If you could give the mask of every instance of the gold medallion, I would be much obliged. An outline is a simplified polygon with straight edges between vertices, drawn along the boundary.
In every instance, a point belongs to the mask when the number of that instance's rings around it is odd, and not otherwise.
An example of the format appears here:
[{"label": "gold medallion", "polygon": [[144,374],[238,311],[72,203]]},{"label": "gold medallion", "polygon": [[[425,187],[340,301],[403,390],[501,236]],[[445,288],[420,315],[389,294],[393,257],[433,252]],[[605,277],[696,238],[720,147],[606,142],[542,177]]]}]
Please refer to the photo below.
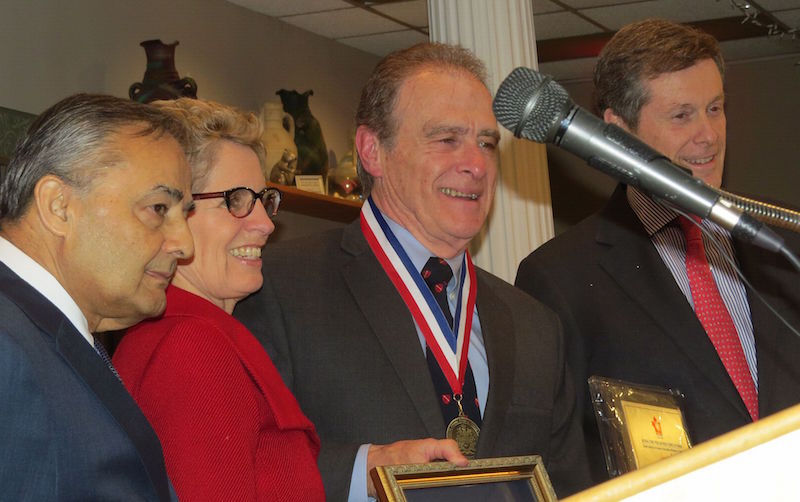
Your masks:
[{"label": "gold medallion", "polygon": [[446,437],[456,441],[462,454],[470,459],[474,458],[477,450],[477,446],[480,429],[475,422],[464,415],[459,415],[450,422],[446,431]]}]

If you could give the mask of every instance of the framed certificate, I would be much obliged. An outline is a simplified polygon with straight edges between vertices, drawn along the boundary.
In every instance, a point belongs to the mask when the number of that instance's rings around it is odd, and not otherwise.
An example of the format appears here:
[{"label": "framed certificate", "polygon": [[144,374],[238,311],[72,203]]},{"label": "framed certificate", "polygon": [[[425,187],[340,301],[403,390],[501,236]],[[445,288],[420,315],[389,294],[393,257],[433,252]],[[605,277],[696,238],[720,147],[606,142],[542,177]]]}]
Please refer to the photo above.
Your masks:
[{"label": "framed certificate", "polygon": [[325,184],[321,175],[295,175],[294,179],[296,187],[301,190],[319,194],[326,195]]},{"label": "framed certificate", "polygon": [[666,389],[593,376],[588,381],[609,475],[613,477],[646,466],[690,448],[691,444],[682,409],[683,396],[678,390]]},{"label": "framed certificate", "polygon": [[375,467],[370,473],[378,493],[378,499],[383,502],[421,502],[476,501],[489,500],[503,502],[555,502],[557,499],[540,456],[504,457],[474,460],[464,467],[459,467],[447,462],[439,462],[424,464],[411,464]]}]

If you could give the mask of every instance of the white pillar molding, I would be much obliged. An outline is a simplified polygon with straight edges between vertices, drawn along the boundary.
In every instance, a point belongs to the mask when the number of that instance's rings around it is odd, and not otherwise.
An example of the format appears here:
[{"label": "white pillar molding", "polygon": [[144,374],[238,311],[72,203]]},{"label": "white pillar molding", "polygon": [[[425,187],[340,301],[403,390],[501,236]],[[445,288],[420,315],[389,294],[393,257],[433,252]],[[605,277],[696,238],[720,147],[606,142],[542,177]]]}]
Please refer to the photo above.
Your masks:
[{"label": "white pillar molding", "polygon": [[[487,224],[470,246],[475,264],[509,282],[513,282],[519,262],[533,250],[553,236],[553,219],[545,147],[539,144],[517,139],[501,126],[500,171],[494,205]],[[516,67],[521,66],[537,69],[537,61],[531,0],[428,0],[428,12],[431,40],[460,45],[473,51],[488,66],[488,86],[494,92],[505,77]]]}]

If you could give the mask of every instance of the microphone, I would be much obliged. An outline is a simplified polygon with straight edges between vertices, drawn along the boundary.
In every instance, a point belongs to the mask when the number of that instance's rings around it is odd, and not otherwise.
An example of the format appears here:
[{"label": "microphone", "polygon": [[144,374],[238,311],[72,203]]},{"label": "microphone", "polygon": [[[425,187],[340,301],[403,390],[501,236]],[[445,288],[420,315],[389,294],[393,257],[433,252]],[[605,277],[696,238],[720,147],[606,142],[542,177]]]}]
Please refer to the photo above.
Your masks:
[{"label": "microphone", "polygon": [[736,237],[777,253],[783,246],[783,239],[760,222],[738,209],[715,188],[692,176],[691,171],[673,163],[665,156],[615,124],[609,124],[574,103],[565,89],[551,77],[528,68],[518,67],[500,85],[493,102],[493,111],[498,121],[516,136],[541,143],[551,143],[580,157],[590,165],[623,183],[637,187],[653,197],[681,210],[713,221],[727,229]]}]

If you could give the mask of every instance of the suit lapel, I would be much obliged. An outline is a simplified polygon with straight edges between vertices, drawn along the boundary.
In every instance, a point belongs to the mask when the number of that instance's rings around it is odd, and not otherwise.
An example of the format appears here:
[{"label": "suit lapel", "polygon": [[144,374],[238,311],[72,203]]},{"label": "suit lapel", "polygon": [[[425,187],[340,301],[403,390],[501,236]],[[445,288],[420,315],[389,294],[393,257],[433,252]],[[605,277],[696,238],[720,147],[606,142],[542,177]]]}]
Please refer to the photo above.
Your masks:
[{"label": "suit lapel", "polygon": [[[762,416],[782,409],[789,404],[796,402],[800,393],[795,383],[800,381],[800,370],[797,363],[800,358],[800,339],[785,326],[755,295],[752,291],[748,289],[748,299],[753,327],[758,361],[759,399],[759,409]],[[794,282],[797,276],[796,272],[782,256],[767,252],[748,244],[734,241],[734,246],[743,273],[757,291],[794,327],[800,327],[800,315],[798,311],[798,287]]]},{"label": "suit lapel", "polygon": [[[766,306],[763,302],[757,299],[752,291],[748,291],[748,299],[756,346],[758,375],[759,405],[760,416],[766,415],[772,408],[770,400],[774,398],[776,389],[781,389],[785,383],[780,381],[781,372],[777,361],[781,360],[780,352],[789,348],[782,346],[780,339],[787,339],[786,333],[788,330]],[[752,272],[757,271],[757,264],[749,261],[747,251],[738,249],[745,246],[736,246],[737,251],[743,271],[756,289],[760,293],[774,306],[776,300],[780,301],[780,293],[776,296],[774,291],[762,278]],[[795,335],[789,333],[789,338]]]},{"label": "suit lapel", "polygon": [[160,443],[149,423],[121,382],[110,370],[106,364],[84,340],[71,323],[64,319],[56,336],[57,349],[65,359],[98,397],[135,446],[151,479],[162,501],[170,499],[163,456]]},{"label": "suit lapel", "polygon": [[477,305],[483,339],[489,367],[490,383],[486,407],[483,417],[483,425],[479,436],[478,451],[479,456],[495,450],[496,441],[504,425],[503,421],[509,406],[514,383],[513,379],[515,372],[513,351],[516,344],[514,338],[515,331],[511,315],[506,304],[500,301],[483,277],[485,272],[478,269]]},{"label": "suit lapel", "polygon": [[0,263],[0,280],[7,285],[6,293],[17,305],[42,331],[46,335],[52,338],[55,349],[65,361],[95,394],[134,444],[161,500],[170,500],[170,493],[160,444],[150,425],[128,392],[100,357],[71,323],[57,308],[32,287],[7,268],[4,264]]},{"label": "suit lapel", "polygon": [[[598,227],[596,239],[598,244],[605,247],[606,251],[599,256],[600,265],[626,294],[632,302],[649,316],[666,337],[670,337],[679,349],[740,413],[749,418],[745,407],[707,335],[655,248],[650,242],[640,222],[628,204],[623,190],[618,189],[604,211],[606,217]],[[684,392],[691,392],[691,389],[679,389]]]},{"label": "suit lapel", "polygon": [[445,426],[425,358],[418,340],[413,319],[405,304],[366,242],[357,221],[345,228],[342,241],[342,249],[354,258],[342,267],[343,279],[382,347],[386,355],[431,437],[443,437]]}]

